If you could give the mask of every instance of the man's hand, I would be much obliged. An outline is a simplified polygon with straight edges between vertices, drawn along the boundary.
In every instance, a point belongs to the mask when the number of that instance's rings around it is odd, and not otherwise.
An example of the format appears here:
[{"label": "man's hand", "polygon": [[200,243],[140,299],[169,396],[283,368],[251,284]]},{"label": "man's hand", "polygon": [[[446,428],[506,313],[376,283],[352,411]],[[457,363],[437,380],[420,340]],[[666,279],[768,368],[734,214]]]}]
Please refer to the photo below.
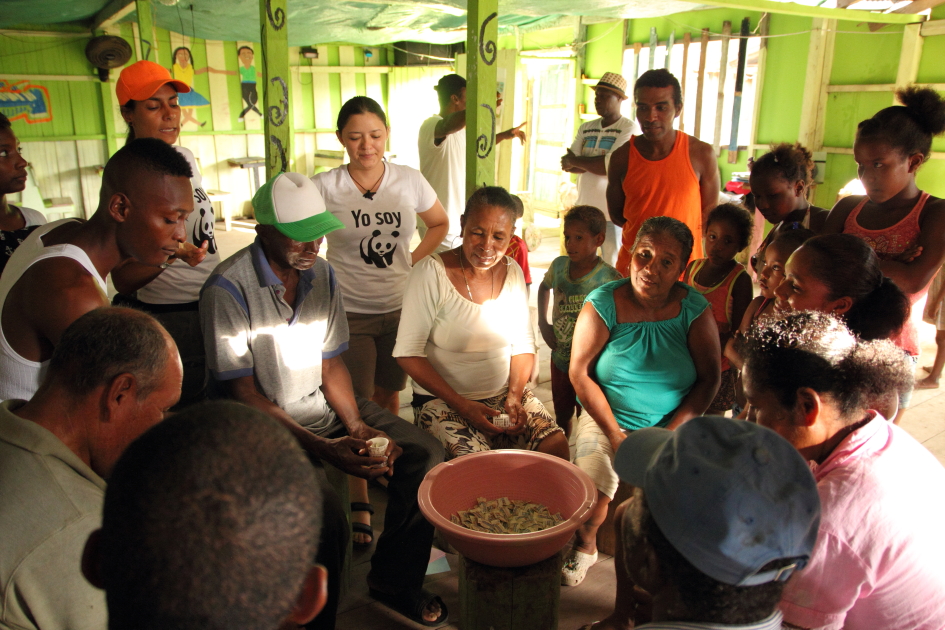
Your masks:
[{"label": "man's hand", "polygon": [[172,263],[178,259],[186,263],[191,267],[195,267],[201,263],[206,257],[208,249],[209,242],[204,240],[199,248],[187,242],[182,242],[180,245],[176,255],[169,258],[167,262]]},{"label": "man's hand", "polygon": [[524,146],[526,139],[526,134],[522,129],[528,122],[524,122],[516,127],[510,129],[496,134],[496,141],[500,142],[514,138],[518,138]]},{"label": "man's hand", "polygon": [[368,448],[367,441],[350,436],[340,438],[322,440],[317,455],[346,473],[350,475],[368,479],[373,479],[388,473],[390,468],[385,457],[373,457],[362,455]]},{"label": "man's hand", "polygon": [[566,153],[561,159],[561,167],[563,171],[571,173],[582,173],[586,170],[574,164],[574,160],[577,156],[569,148]]},{"label": "man's hand", "polygon": [[[386,474],[389,477],[393,475],[393,466],[395,461],[402,454],[402,450],[388,434],[371,427],[362,421],[359,426],[351,433],[351,437],[365,441],[378,437],[388,439],[388,448],[385,454],[387,466],[388,470]],[[370,451],[366,444],[362,454],[367,455]]]}]

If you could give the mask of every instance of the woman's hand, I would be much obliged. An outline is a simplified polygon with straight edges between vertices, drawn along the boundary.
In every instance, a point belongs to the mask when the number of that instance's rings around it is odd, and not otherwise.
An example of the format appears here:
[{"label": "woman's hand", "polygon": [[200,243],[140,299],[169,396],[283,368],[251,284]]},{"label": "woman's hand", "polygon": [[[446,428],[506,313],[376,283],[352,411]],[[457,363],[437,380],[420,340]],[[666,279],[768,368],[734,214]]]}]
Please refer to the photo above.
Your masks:
[{"label": "woman's hand", "polygon": [[490,437],[505,432],[505,430],[495,426],[491,419],[501,414],[497,411],[492,409],[484,404],[477,401],[467,400],[465,400],[459,407],[454,409],[476,429]]},{"label": "woman's hand", "polygon": [[510,392],[505,401],[504,409],[513,425],[505,431],[507,434],[515,436],[520,435],[525,431],[528,416],[522,405],[522,394],[515,395]]},{"label": "woman's hand", "polygon": [[916,243],[897,256],[894,260],[901,263],[907,264],[911,263],[921,255],[924,248]]},{"label": "woman's hand", "polygon": [[608,436],[614,453],[616,453],[619,447],[626,438],[626,434],[621,430],[616,430],[618,431],[611,432]]}]

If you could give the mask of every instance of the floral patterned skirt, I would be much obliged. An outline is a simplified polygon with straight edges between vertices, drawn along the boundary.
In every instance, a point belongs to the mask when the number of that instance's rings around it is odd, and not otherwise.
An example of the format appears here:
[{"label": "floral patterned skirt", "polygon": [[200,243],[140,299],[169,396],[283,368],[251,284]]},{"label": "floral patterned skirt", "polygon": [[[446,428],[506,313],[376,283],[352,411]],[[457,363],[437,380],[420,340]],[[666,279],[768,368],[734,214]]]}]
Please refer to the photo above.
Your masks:
[{"label": "floral patterned skirt", "polygon": [[[446,451],[446,459],[452,459],[467,454],[495,449],[513,449],[536,450],[541,441],[553,433],[562,430],[531,391],[527,389],[523,392],[522,405],[528,416],[525,432],[514,437],[503,433],[492,437],[487,436],[471,425],[445,402],[438,398],[429,401],[419,407],[413,407],[416,425],[440,440]],[[507,390],[498,395],[482,400],[477,401],[493,409],[504,413],[504,405],[507,394]]]}]

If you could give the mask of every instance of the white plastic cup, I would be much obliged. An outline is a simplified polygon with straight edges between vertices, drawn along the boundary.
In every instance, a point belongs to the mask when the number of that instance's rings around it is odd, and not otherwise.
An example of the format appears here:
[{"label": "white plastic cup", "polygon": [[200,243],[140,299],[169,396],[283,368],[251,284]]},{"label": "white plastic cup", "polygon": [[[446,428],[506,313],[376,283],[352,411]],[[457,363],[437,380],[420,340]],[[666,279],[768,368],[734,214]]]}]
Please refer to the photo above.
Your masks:
[{"label": "white plastic cup", "polygon": [[508,414],[501,414],[493,418],[493,423],[496,427],[501,428],[511,428],[513,424]]},{"label": "white plastic cup", "polygon": [[367,441],[370,457],[385,457],[389,445],[389,441],[387,438],[379,437],[368,439]]}]

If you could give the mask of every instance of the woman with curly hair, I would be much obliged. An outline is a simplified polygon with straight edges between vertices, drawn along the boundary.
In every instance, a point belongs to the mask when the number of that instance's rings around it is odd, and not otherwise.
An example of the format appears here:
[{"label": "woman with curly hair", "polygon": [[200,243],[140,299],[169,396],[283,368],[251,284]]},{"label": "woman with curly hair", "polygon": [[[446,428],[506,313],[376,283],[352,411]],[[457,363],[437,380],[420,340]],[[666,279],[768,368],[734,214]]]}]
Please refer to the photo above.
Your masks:
[{"label": "woman with curly hair", "polygon": [[744,339],[739,350],[745,358],[743,377],[749,408],[749,420],[770,428],[792,443],[811,465],[823,506],[818,537],[808,565],[789,579],[780,605],[787,627],[863,629],[882,628],[939,629],[945,626],[945,570],[945,539],[940,535],[945,518],[945,470],[932,454],[908,434],[888,421],[871,406],[874,400],[912,387],[911,366],[900,350],[887,340],[861,341],[836,317],[808,310],[761,322]]}]

